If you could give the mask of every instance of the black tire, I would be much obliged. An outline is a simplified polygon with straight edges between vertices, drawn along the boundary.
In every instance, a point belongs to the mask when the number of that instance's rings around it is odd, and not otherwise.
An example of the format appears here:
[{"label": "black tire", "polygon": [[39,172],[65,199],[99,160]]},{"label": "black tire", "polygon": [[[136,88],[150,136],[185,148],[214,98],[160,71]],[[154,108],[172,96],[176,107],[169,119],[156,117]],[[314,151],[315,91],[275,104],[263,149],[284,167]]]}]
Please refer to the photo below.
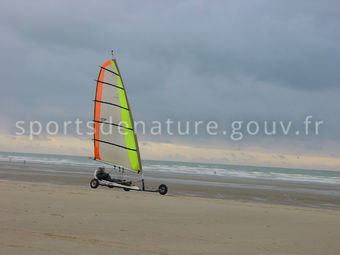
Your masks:
[{"label": "black tire", "polygon": [[126,191],[130,191],[130,189],[128,188],[123,188],[125,192]]},{"label": "black tire", "polygon": [[96,179],[92,179],[90,182],[90,184],[91,188],[95,189],[96,188],[99,186],[99,181]]},{"label": "black tire", "polygon": [[167,186],[165,184],[161,184],[158,189],[159,193],[162,195],[163,195],[167,194],[168,190]]}]

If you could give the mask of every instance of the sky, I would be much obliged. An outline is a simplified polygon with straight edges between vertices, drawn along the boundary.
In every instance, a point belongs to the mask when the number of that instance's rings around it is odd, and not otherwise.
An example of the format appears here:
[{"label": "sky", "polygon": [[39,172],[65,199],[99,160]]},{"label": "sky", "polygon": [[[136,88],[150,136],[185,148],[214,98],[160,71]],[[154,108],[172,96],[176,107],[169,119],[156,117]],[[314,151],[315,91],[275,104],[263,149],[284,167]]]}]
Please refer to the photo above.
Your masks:
[{"label": "sky", "polygon": [[[2,1],[0,12],[0,151],[32,152],[83,155],[92,156],[92,143],[89,136],[80,136],[73,133],[51,136],[43,134],[31,140],[27,135],[17,136],[15,122],[20,121],[28,122],[35,120],[45,123],[52,120],[59,122],[78,118],[84,121],[91,120],[93,116],[93,101],[99,66],[111,57],[110,51],[114,50],[124,81],[135,120],[145,121],[149,127],[155,119],[163,123],[168,119],[184,122],[205,121],[215,121],[228,128],[228,134],[209,135],[203,132],[197,135],[162,134],[155,136],[138,132],[142,158],[149,159],[187,161],[340,170],[340,100],[340,32],[340,5],[338,1],[187,1],[58,1],[15,1]],[[258,135],[245,135],[241,141],[230,140],[230,129],[232,121],[258,121],[261,130]],[[263,131],[264,122],[292,121],[294,131],[286,135],[279,132],[276,136],[266,136]],[[301,135],[305,120],[310,114],[312,122],[309,135]],[[323,121],[318,135],[313,134],[315,121]]]}]

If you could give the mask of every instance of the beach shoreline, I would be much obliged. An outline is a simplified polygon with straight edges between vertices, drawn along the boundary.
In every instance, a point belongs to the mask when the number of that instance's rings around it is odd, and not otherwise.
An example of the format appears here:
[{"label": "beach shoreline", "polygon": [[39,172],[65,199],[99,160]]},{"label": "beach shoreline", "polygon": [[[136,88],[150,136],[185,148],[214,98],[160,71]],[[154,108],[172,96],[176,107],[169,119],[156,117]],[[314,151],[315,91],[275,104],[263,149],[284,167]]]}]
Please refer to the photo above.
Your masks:
[{"label": "beach shoreline", "polygon": [[[211,176],[195,176],[157,173],[145,173],[146,183],[149,189],[157,189],[159,184],[164,183],[168,185],[169,189],[169,194],[182,196],[214,198],[229,200],[257,202],[271,204],[278,204],[289,205],[336,210],[340,210],[340,186],[336,185],[308,183],[281,182],[270,180],[240,179],[222,178]],[[74,166],[61,165],[11,162],[0,162],[0,180],[17,181],[63,185],[89,187],[89,183],[93,176],[94,167]],[[130,177],[136,178],[135,175]]]}]

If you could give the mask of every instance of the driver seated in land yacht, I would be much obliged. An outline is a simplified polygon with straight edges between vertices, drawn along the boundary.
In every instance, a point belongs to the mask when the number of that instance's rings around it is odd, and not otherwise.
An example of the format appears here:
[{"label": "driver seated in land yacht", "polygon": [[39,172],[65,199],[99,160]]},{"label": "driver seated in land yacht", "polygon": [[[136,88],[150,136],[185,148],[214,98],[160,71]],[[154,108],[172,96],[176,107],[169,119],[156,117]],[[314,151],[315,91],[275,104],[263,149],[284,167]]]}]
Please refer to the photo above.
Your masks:
[{"label": "driver seated in land yacht", "polygon": [[132,183],[131,181],[127,181],[119,179],[111,178],[110,174],[109,174],[106,172],[104,167],[99,167],[96,172],[96,176],[98,179],[99,180],[103,180],[111,182],[114,182],[118,184],[130,186]]}]

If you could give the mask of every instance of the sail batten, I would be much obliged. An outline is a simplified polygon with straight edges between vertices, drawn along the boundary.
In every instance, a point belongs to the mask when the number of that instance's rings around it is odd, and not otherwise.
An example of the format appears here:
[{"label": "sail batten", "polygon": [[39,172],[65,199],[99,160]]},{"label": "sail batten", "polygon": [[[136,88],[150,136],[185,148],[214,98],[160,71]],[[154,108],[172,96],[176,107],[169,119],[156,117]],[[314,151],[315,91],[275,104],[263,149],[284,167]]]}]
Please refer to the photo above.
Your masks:
[{"label": "sail batten", "polygon": [[119,74],[102,66],[100,68],[110,72],[118,76],[121,76]]},{"label": "sail batten", "polygon": [[130,148],[117,144],[111,143],[106,141],[100,140],[94,140],[96,141],[108,144],[119,147],[125,149],[129,150],[136,151],[136,149]]},{"label": "sail batten", "polygon": [[132,130],[133,132],[134,129],[127,127],[126,127],[122,125],[117,124],[108,122],[100,121],[92,120],[95,122],[97,122],[103,124],[112,125],[118,127],[124,128],[125,129]]},{"label": "sail batten", "polygon": [[115,84],[112,84],[105,82],[97,80],[95,81],[98,82],[99,82],[105,85],[113,86],[120,89],[125,89],[123,88],[122,88]]},{"label": "sail batten", "polygon": [[137,138],[134,132],[134,125],[131,111],[124,86],[116,60],[109,60],[100,67],[97,84],[95,100],[94,121],[94,155],[95,159],[110,163],[110,164],[119,165],[125,168],[140,172],[142,169],[140,158]]},{"label": "sail batten", "polygon": [[125,109],[126,110],[130,110],[127,108],[113,103],[103,101],[95,100],[93,101],[97,102],[110,105]]}]

